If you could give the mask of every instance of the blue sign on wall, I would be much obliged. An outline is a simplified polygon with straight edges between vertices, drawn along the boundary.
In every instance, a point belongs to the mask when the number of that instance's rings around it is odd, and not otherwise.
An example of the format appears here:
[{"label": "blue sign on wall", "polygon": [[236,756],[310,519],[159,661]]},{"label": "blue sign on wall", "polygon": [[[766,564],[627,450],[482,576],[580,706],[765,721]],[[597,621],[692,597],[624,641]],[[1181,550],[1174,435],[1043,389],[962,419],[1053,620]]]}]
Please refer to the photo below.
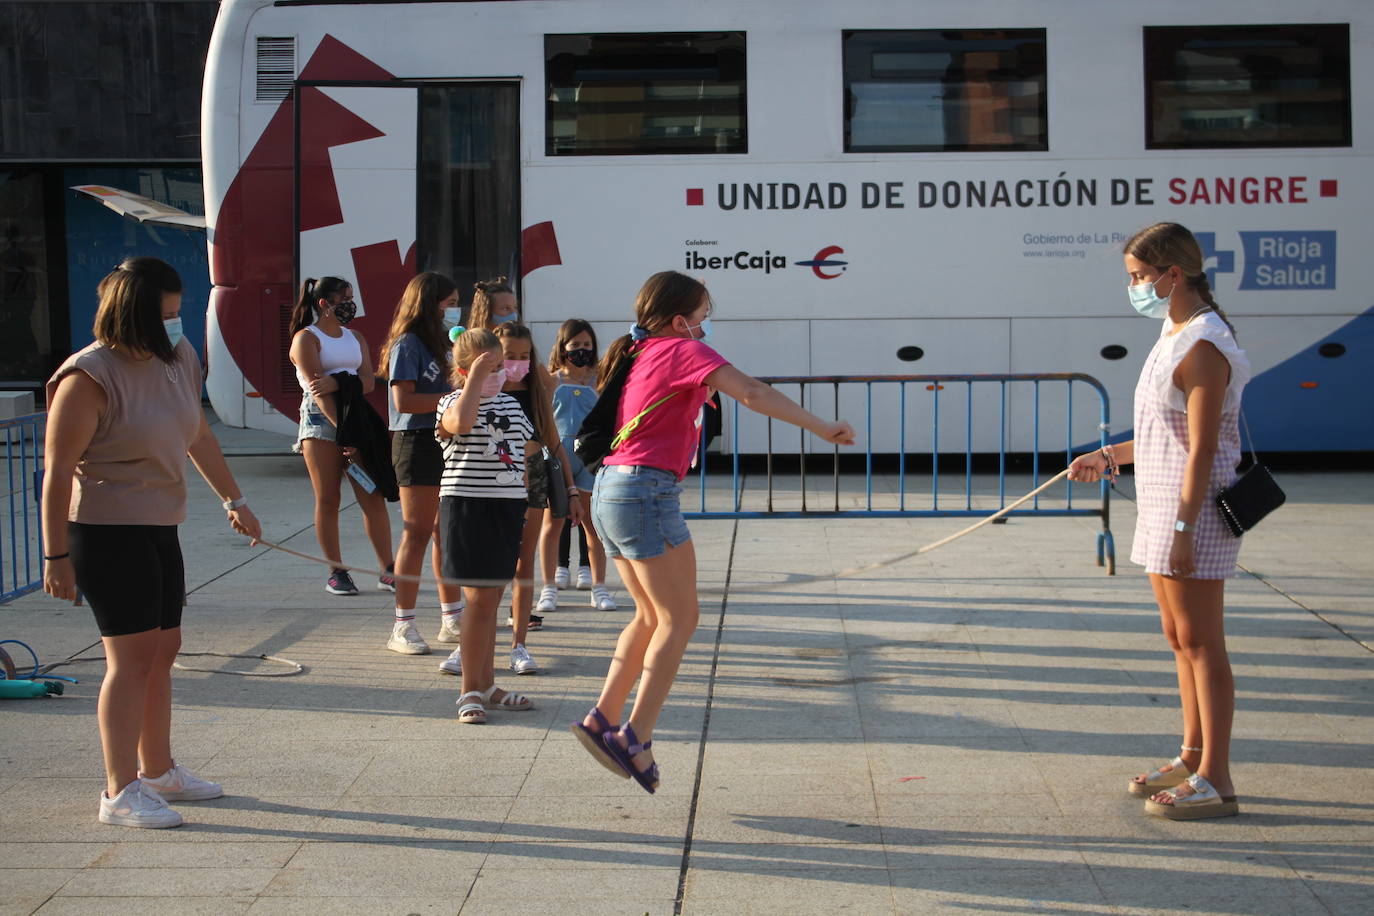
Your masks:
[{"label": "blue sign on wall", "polygon": [[1336,231],[1241,231],[1240,235],[1244,251],[1245,268],[1239,286],[1240,290],[1300,290],[1336,288]]},{"label": "blue sign on wall", "polygon": [[[98,202],[72,191],[67,193],[65,208],[72,349],[76,351],[93,342],[92,330],[97,302],[96,285],[127,256],[154,256],[171,264],[181,276],[183,287],[181,315],[185,335],[204,362],[205,319],[210,288],[206,233],[147,226],[116,214]],[[197,215],[204,215],[202,175],[200,167],[107,167],[65,169],[63,185],[101,184],[137,193]]]}]

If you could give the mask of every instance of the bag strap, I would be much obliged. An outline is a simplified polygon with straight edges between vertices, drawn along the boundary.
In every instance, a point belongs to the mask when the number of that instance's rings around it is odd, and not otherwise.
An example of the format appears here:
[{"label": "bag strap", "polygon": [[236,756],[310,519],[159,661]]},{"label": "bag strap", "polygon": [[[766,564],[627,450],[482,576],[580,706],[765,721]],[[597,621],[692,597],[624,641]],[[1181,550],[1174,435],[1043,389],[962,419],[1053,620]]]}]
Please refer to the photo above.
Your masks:
[{"label": "bag strap", "polygon": [[1242,404],[1238,409],[1245,439],[1249,441],[1250,446],[1249,450],[1251,455],[1253,464],[1260,465],[1254,446],[1253,438],[1248,427],[1248,422],[1245,417],[1245,415]]},{"label": "bag strap", "polygon": [[630,420],[619,429],[609,446],[608,454],[613,452],[630,437],[644,418],[655,409],[675,396],[679,392],[674,391],[650,405]]}]

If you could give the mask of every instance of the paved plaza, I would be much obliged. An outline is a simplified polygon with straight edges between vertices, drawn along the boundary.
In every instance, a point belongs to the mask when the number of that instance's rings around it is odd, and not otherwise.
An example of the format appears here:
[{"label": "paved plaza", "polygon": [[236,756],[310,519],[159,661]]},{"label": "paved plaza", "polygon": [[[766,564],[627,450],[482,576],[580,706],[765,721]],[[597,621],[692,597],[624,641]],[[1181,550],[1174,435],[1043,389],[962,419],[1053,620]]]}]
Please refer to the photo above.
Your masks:
[{"label": "paved plaza", "polygon": [[[1239,693],[1233,753],[1241,817],[1178,824],[1144,817],[1125,780],[1175,754],[1179,724],[1173,667],[1144,575],[1128,562],[1134,506],[1112,501],[1120,574],[1109,578],[1093,563],[1094,521],[1077,518],[1012,519],[917,558],[839,581],[834,573],[906,551],[964,527],[963,519],[694,521],[703,603],[700,625],[654,739],[664,784],[654,797],[596,765],[566,729],[595,699],[615,637],[630,612],[596,612],[572,589],[528,643],[542,673],[497,679],[536,700],[530,713],[492,713],[485,728],[456,724],[456,681],[436,670],[442,655],[406,658],[386,651],[391,596],[369,589],[350,599],[324,593],[325,570],[230,535],[215,497],[193,477],[191,516],[182,531],[189,576],[184,650],[274,655],[300,662],[304,674],[272,678],[177,673],[173,739],[181,763],[225,785],[226,798],[177,805],[187,824],[170,831],[102,827],[95,816],[103,775],[95,718],[99,660],[58,669],[81,680],[62,697],[0,704],[0,914],[131,913],[605,914],[1060,913],[1372,914],[1374,901],[1374,474],[1284,474],[1290,503],[1246,539],[1242,576],[1228,585],[1228,628]],[[302,465],[275,436],[223,430],[233,468],[272,540],[315,554],[310,488]],[[101,654],[90,612],[34,594],[0,609],[0,638],[22,638],[48,661]],[[342,518],[346,558],[371,565],[355,505]],[[277,673],[278,664],[188,657],[185,663]],[[431,591],[421,602],[421,632],[432,637],[439,617]]]}]

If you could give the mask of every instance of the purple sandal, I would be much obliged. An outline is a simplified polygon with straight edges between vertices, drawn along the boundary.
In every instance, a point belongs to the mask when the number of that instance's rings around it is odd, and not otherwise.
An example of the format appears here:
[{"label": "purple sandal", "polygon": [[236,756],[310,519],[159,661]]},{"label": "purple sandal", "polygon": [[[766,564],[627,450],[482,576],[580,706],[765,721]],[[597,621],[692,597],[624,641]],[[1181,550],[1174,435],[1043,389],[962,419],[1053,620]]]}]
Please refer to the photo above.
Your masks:
[{"label": "purple sandal", "polygon": [[629,778],[630,774],[621,765],[606,749],[602,742],[603,735],[615,732],[618,727],[610,723],[595,705],[589,712],[600,730],[593,732],[579,721],[572,723],[570,730],[589,753],[604,767],[621,778]]},{"label": "purple sandal", "polygon": [[601,736],[602,744],[626,775],[632,777],[650,794],[654,794],[659,782],[659,769],[656,763],[651,764],[647,770],[642,771],[636,768],[631,758],[652,747],[652,741],[640,743],[632,727],[627,723],[619,730],[628,740],[628,747],[623,748],[612,738],[614,731],[604,731]]}]

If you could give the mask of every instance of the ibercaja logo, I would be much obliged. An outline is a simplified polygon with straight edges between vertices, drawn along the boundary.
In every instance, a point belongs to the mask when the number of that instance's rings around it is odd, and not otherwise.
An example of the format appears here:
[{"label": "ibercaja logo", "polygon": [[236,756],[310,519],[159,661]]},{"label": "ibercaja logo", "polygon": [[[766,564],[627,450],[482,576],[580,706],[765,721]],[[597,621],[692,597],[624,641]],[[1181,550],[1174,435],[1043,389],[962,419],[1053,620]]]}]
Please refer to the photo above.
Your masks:
[{"label": "ibercaja logo", "polygon": [[[767,250],[760,254],[744,250],[724,255],[705,255],[697,247],[684,252],[684,268],[688,271],[721,270],[752,271],[762,270],[766,275],[789,267],[787,256]],[[792,266],[809,267],[817,278],[828,280],[842,276],[849,262],[836,257],[845,253],[841,246],[829,245],[820,249],[809,259],[794,261]],[[688,243],[697,246],[715,245],[715,242],[695,241]]]}]

